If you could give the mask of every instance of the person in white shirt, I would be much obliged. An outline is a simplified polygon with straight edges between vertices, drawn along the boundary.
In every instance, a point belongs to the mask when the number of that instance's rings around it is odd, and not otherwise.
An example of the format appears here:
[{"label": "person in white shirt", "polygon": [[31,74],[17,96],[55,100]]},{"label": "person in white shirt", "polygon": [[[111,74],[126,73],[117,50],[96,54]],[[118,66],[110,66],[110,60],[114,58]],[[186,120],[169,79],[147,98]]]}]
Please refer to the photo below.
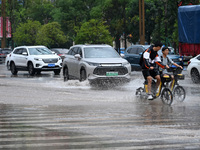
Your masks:
[{"label": "person in white shirt", "polygon": [[[168,47],[163,47],[162,50],[162,56],[161,54],[160,58],[162,62],[162,64],[168,66],[165,68],[169,68],[169,65],[173,65],[177,67],[181,67],[179,68],[183,69],[183,67],[175,63],[168,57],[169,51],[170,51]],[[167,75],[171,76],[172,81],[174,78],[174,76],[170,74],[167,70],[168,69],[163,68],[160,68],[160,72],[161,71],[163,76]]]}]

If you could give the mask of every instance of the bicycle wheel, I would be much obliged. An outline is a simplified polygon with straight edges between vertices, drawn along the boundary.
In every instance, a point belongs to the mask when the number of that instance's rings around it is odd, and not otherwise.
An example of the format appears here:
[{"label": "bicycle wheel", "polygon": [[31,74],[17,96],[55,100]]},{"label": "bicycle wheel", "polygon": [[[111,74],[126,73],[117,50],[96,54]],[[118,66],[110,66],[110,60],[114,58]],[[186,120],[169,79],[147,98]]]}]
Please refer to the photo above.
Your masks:
[{"label": "bicycle wheel", "polygon": [[173,92],[174,99],[179,101],[182,102],[183,102],[186,96],[186,94],[185,90],[182,86],[179,86],[175,87],[175,88]]},{"label": "bicycle wheel", "polygon": [[141,86],[140,88],[136,89],[136,96],[139,96],[137,97],[141,96],[144,90]]},{"label": "bicycle wheel", "polygon": [[166,88],[164,88],[161,94],[161,98],[163,103],[166,104],[171,105],[173,101],[173,95],[170,89]]}]

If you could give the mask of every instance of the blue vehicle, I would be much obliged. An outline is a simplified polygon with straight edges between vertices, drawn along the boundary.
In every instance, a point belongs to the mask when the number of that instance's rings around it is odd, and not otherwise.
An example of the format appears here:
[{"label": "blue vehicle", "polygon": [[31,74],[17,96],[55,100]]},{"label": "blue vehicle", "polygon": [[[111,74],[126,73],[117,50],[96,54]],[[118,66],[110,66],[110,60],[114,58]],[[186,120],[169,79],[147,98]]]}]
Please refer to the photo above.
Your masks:
[{"label": "blue vehicle", "polygon": [[[140,58],[143,52],[151,46],[149,45],[132,45],[132,46],[127,48],[124,52],[124,55],[123,56],[131,65],[132,70],[141,70],[141,68],[139,64]],[[179,65],[183,66],[183,60],[181,56],[175,54],[173,50],[173,48],[169,47],[170,51],[171,50],[168,56],[171,59],[176,63]],[[161,55],[162,53],[161,49],[159,52],[158,50],[158,54]]]},{"label": "blue vehicle", "polygon": [[132,70],[141,70],[141,68],[139,64],[140,58],[143,52],[151,46],[149,45],[132,45],[132,46],[127,48],[124,52],[124,57],[131,65]]}]

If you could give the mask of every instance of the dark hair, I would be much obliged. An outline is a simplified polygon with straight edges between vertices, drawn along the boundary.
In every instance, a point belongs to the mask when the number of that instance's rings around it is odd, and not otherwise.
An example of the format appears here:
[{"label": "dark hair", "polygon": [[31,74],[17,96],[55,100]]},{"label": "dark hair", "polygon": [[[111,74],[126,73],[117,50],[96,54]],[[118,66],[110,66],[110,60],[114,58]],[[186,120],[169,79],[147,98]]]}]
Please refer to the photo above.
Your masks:
[{"label": "dark hair", "polygon": [[163,44],[160,42],[158,41],[154,43],[154,47],[159,47],[157,46],[162,47]]},{"label": "dark hair", "polygon": [[167,48],[170,52],[170,50],[168,47],[164,47],[163,46],[162,51],[165,51]]}]

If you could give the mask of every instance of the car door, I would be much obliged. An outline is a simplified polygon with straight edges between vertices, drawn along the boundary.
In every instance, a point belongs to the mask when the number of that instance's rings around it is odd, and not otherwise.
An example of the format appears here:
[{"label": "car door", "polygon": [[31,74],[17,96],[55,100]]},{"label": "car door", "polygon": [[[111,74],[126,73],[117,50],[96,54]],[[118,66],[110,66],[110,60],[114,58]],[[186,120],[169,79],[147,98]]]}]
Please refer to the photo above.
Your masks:
[{"label": "car door", "polygon": [[137,50],[135,57],[135,61],[134,59],[135,64],[139,66],[139,64],[140,58],[142,54],[145,50],[143,47],[138,47]]},{"label": "car door", "polygon": [[127,51],[126,58],[131,65],[135,65],[136,63],[135,59],[138,57],[137,50],[138,47],[134,46],[136,47],[130,47]]},{"label": "car door", "polygon": [[[21,49],[21,53],[19,57],[20,59],[19,59],[19,63],[21,67],[24,67],[25,68],[27,67],[28,52],[26,48],[23,48]],[[26,55],[24,55],[26,53]],[[23,54],[24,53],[24,54]]]},{"label": "car door", "polygon": [[[77,78],[81,77],[80,76],[80,63],[81,59],[77,58],[75,58],[74,62],[73,66],[74,64],[74,73]],[[77,49],[75,51],[76,54],[74,55],[79,54],[81,57],[82,59],[82,49],[79,47],[77,47]]]},{"label": "car door", "polygon": [[22,49],[20,48],[17,49],[13,52],[12,59],[17,67],[21,66],[20,65],[20,58],[22,53]]},{"label": "car door", "polygon": [[75,57],[73,56],[77,53],[75,52],[77,48],[78,47],[75,47],[71,48],[67,56],[66,62],[67,61],[66,63],[68,68],[68,72],[70,76],[75,76],[75,67],[74,69],[75,64],[74,66],[75,61]]}]

